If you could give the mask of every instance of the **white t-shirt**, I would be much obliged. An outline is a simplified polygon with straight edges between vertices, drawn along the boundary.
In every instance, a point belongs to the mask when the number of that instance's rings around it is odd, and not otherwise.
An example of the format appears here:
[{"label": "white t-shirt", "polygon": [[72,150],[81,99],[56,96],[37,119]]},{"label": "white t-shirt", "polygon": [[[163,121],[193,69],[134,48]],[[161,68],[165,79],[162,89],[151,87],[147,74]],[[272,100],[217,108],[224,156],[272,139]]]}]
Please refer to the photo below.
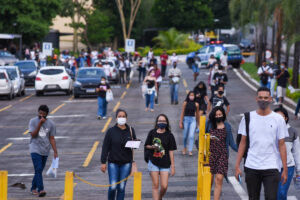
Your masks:
[{"label": "white t-shirt", "polygon": [[[258,72],[257,71],[258,75],[259,75],[263,73],[263,72],[267,72],[273,74],[274,73],[272,69],[272,68],[267,65],[265,66],[263,66],[259,67]],[[268,80],[269,82],[271,80],[269,75]]]},{"label": "white t-shirt", "polygon": [[222,54],[220,58],[221,64],[221,66],[225,67],[228,66],[228,56],[223,54]]},{"label": "white t-shirt", "polygon": [[[256,111],[250,112],[249,137],[250,143],[246,160],[245,167],[252,169],[260,170],[273,169],[277,169],[280,171],[282,164],[278,144],[278,140],[288,137],[288,130],[285,122],[282,116],[272,111],[269,115],[265,116],[258,115]],[[238,133],[246,136],[246,129],[245,120],[244,116],[240,123]]]},{"label": "white t-shirt", "polygon": [[175,54],[175,56],[172,55],[170,58],[171,65],[173,65],[174,62],[178,63],[178,58]]}]

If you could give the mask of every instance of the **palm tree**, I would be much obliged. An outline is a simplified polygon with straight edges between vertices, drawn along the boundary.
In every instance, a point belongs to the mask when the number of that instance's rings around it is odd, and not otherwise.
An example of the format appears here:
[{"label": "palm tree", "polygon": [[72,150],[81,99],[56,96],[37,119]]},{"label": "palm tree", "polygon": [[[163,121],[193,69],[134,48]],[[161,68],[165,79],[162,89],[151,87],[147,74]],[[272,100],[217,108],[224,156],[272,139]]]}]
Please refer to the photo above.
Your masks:
[{"label": "palm tree", "polygon": [[158,47],[169,49],[174,49],[178,48],[183,47],[186,40],[188,39],[188,36],[189,35],[178,32],[175,28],[172,28],[167,31],[160,31],[158,36],[154,38],[153,39],[154,43],[155,41]]}]

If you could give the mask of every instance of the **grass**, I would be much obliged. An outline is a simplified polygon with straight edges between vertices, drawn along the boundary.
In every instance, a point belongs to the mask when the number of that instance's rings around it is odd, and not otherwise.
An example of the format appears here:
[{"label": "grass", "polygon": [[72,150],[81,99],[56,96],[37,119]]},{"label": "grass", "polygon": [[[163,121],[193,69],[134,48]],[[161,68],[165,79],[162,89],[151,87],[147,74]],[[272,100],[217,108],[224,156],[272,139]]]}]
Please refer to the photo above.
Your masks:
[{"label": "grass", "polygon": [[[247,72],[252,78],[259,82],[260,80],[260,79],[257,73],[258,68],[257,67],[254,63],[245,63],[241,65],[241,68]],[[294,93],[290,93],[289,89],[287,89],[287,91],[286,96],[293,100],[293,101],[297,102],[297,101],[300,97],[300,91],[298,91]],[[292,69],[287,70],[289,71],[290,77],[292,77]],[[299,77],[299,86],[300,84],[300,75]],[[276,86],[274,87],[277,87],[277,83]]]}]

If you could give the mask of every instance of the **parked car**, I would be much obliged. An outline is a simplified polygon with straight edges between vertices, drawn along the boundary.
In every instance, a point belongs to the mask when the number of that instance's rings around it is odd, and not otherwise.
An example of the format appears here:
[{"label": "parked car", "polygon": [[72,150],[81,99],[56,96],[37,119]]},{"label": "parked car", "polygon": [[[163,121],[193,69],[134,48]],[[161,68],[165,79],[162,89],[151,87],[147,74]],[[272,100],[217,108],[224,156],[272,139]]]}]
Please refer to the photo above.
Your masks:
[{"label": "parked car", "polygon": [[97,86],[100,84],[101,77],[105,77],[106,78],[105,72],[101,68],[97,67],[82,67],[84,68],[80,68],[77,74],[76,81],[74,82],[73,89],[73,93],[75,98],[79,98],[82,95],[95,95],[97,94],[96,91]]},{"label": "parked car", "polygon": [[14,55],[7,51],[1,50],[0,51],[0,65],[15,65],[13,64],[19,60],[14,56]]},{"label": "parked car", "polygon": [[14,95],[17,96],[24,96],[25,94],[25,83],[24,76],[20,70],[17,66],[0,66],[0,69],[6,69],[6,70],[9,75],[9,77],[13,84],[14,88]]},{"label": "parked car", "polygon": [[107,59],[103,60],[96,60],[94,63],[94,67],[97,67],[97,65],[100,61],[103,67],[103,71],[104,71],[107,78],[110,82],[113,82],[118,83],[119,79],[119,71],[114,60],[110,59]]},{"label": "parked car", "polygon": [[248,39],[242,39],[240,43],[239,42],[239,46],[241,50],[246,52],[250,52],[255,50],[255,44],[253,43],[254,42]]},{"label": "parked car", "polygon": [[[214,55],[216,59],[220,59],[220,58],[224,51],[227,51],[228,55],[228,64],[233,66],[235,68],[239,68],[242,60],[241,50],[240,49],[237,45],[231,44],[215,44],[211,45],[207,45],[195,52],[195,56],[197,56],[200,58],[202,65],[206,65],[210,56],[213,55]],[[187,57],[187,62],[189,58],[190,57]]]},{"label": "parked car", "polygon": [[18,66],[20,70],[24,75],[25,83],[25,85],[34,85],[35,81],[35,79],[38,69],[38,63],[34,60],[23,60],[15,63],[15,66]]},{"label": "parked car", "polygon": [[6,69],[0,69],[0,94],[1,96],[5,96],[10,100],[14,98],[14,89],[12,81],[11,81],[7,72]]},{"label": "parked car", "polygon": [[44,94],[44,92],[51,92],[62,91],[66,92],[67,95],[70,95],[72,92],[72,87],[73,81],[70,76],[67,72],[64,66],[48,66],[44,67],[41,67],[36,76],[35,83],[35,87],[36,95],[39,96]]}]

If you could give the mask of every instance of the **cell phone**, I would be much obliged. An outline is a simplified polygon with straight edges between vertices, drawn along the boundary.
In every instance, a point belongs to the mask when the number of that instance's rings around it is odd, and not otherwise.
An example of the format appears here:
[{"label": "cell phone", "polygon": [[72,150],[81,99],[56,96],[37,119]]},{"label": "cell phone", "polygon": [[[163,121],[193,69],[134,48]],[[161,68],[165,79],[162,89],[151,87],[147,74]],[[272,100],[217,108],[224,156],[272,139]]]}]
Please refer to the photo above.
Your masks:
[{"label": "cell phone", "polygon": [[242,184],[242,180],[240,174],[238,175],[239,183]]}]

